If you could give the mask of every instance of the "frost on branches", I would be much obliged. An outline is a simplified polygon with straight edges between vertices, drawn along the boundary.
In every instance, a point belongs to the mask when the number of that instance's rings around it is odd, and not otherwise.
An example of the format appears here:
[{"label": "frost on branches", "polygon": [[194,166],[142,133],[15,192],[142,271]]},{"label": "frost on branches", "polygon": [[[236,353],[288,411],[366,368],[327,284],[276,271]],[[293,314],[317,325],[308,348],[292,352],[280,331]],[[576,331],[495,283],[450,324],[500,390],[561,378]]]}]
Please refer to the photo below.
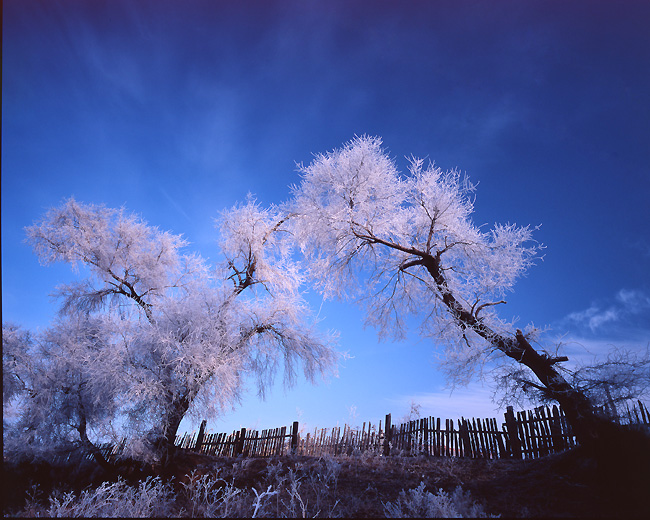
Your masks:
[{"label": "frost on branches", "polygon": [[382,148],[380,139],[364,136],[353,140],[340,149],[316,157],[309,166],[301,166],[302,182],[293,188],[293,198],[289,208],[293,215],[292,228],[303,252],[311,262],[312,273],[325,296],[358,298],[367,305],[367,321],[383,334],[391,333],[398,338],[404,335],[407,315],[419,317],[423,334],[438,338],[446,347],[445,366],[453,381],[465,382],[491,356],[508,357],[530,369],[549,397],[561,403],[579,438],[584,442],[599,435],[593,407],[585,395],[571,386],[556,369],[555,364],[566,359],[538,353],[530,344],[531,338],[498,317],[496,310],[517,279],[526,272],[538,255],[540,246],[532,240],[530,228],[507,224],[484,231],[471,222],[475,187],[457,171],[444,171],[419,159],[411,158],[408,176],[402,176]]},{"label": "frost on branches", "polygon": [[187,244],[180,236],[158,230],[124,211],[69,201],[52,210],[39,222],[27,228],[28,239],[43,264],[65,261],[86,277],[79,282],[58,287],[61,309],[59,321],[42,334],[31,336],[13,325],[3,325],[3,353],[5,400],[19,416],[5,430],[5,449],[34,455],[39,451],[83,446],[92,452],[98,441],[127,437],[132,456],[166,458],[173,445],[179,424],[187,413],[213,416],[238,401],[245,374],[253,374],[262,395],[282,364],[286,384],[293,384],[299,365],[309,381],[335,370],[337,358],[333,337],[319,333],[299,292],[303,282],[278,211],[262,209],[252,200],[222,213],[216,224],[224,261],[211,269],[200,256],[181,252]]},{"label": "frost on branches", "polygon": [[533,261],[539,248],[531,239],[531,230],[527,227],[496,225],[492,230],[482,231],[471,222],[475,187],[457,171],[444,172],[432,164],[425,168],[422,160],[411,159],[409,176],[400,176],[392,160],[383,152],[379,138],[362,137],[354,140],[341,149],[318,157],[310,166],[301,168],[303,179],[299,187],[294,187],[295,232],[302,249],[312,261],[312,272],[324,293],[329,296],[353,295],[367,304],[368,322],[379,329],[381,334],[403,338],[408,314],[420,317],[424,334],[442,337],[448,349],[448,368],[458,377],[471,374],[473,368],[484,360],[483,351],[493,349],[492,339],[498,334],[515,334],[512,324],[501,321],[494,310]]}]

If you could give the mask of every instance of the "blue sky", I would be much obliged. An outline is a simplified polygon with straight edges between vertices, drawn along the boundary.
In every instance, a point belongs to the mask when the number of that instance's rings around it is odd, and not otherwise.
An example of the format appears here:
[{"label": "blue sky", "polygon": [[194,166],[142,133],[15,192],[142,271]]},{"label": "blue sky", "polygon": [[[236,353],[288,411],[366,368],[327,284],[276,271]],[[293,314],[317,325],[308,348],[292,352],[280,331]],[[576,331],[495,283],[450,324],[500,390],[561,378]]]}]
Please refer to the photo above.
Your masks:
[{"label": "blue sky", "polygon": [[[520,316],[522,325],[548,326],[547,345],[562,336],[573,359],[603,352],[609,344],[643,349],[650,341],[650,74],[650,3],[643,1],[279,1],[5,0],[3,6],[2,122],[2,318],[32,329],[46,327],[57,310],[49,295],[56,285],[73,277],[66,265],[42,267],[24,242],[24,228],[66,198],[130,209],[160,228],[183,234],[204,257],[217,258],[212,218],[252,192],[263,204],[278,203],[288,197],[288,185],[299,181],[296,166],[361,134],[378,135],[403,171],[409,155],[428,157],[444,169],[458,167],[478,183],[475,222],[542,225],[535,238],[547,246],[544,259],[518,285],[501,312],[504,317]],[[327,301],[322,307],[323,326],[341,331],[341,348],[354,356],[342,365],[338,378],[314,388],[302,383],[285,393],[280,385],[261,403],[252,392],[234,412],[208,426],[224,432],[241,426],[271,428],[299,419],[309,427],[380,420],[390,411],[396,420],[407,413],[411,399],[421,404],[423,413],[444,417],[497,415],[488,389],[476,384],[450,394],[434,364],[435,343],[413,336],[403,343],[378,342],[375,331],[363,328],[360,309]]]}]

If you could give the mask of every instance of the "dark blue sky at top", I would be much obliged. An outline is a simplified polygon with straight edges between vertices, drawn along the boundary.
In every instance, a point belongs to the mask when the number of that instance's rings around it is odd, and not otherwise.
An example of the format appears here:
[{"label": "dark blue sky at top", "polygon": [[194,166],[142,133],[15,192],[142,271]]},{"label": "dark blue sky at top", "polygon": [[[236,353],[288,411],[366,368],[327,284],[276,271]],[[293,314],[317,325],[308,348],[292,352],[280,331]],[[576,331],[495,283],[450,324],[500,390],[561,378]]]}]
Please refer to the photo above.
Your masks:
[{"label": "dark blue sky at top", "polygon": [[[288,185],[299,182],[295,164],[342,145],[356,134],[379,135],[402,171],[406,168],[405,156],[427,157],[445,169],[457,167],[477,182],[476,223],[512,222],[542,226],[535,237],[547,246],[545,257],[516,288],[502,312],[562,333],[647,344],[650,313],[650,35],[650,2],[556,1],[292,1],[63,1],[5,0],[3,9],[2,122],[2,318],[31,327],[45,327],[56,311],[48,296],[56,284],[71,278],[67,266],[41,267],[24,241],[24,228],[66,198],[129,208],[160,228],[183,234],[197,251],[215,260],[213,217],[253,192],[264,205],[287,199]],[[357,332],[361,314],[334,311],[327,325],[355,338],[357,353],[401,349],[390,344],[377,347],[374,331]],[[425,392],[427,379],[435,371],[428,362],[421,376],[413,378],[423,385],[404,392]],[[431,345],[418,344],[418,356],[430,357]],[[357,370],[385,370],[377,360]]]}]

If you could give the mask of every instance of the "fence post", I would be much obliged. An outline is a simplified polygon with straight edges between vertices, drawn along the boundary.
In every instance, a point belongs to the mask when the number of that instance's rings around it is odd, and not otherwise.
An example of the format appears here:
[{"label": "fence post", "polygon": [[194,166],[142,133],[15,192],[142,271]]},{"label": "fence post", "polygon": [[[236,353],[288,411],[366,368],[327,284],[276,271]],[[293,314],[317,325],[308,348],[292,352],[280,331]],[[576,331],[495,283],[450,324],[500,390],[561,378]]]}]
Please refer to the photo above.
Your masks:
[{"label": "fence post", "polygon": [[474,458],[476,456],[473,449],[472,449],[469,432],[469,425],[468,421],[463,418],[459,422],[459,433],[460,443],[459,443],[462,447],[462,456],[466,457],[470,457]]},{"label": "fence post", "polygon": [[291,454],[295,454],[297,450],[298,446],[298,433],[299,423],[298,421],[294,421],[293,423],[291,439],[291,449],[290,447]]},{"label": "fence post", "polygon": [[498,425],[496,419],[492,419],[492,425],[494,429],[496,439],[499,451],[498,458],[505,458],[506,454],[506,451],[504,439],[502,437],[502,432],[498,430]]},{"label": "fence post", "polygon": [[207,420],[203,420],[201,423],[199,430],[194,448],[194,451],[199,452],[200,452],[202,446],[205,433],[205,429],[207,424]]},{"label": "fence post", "polygon": [[509,437],[512,454],[513,458],[522,458],[521,443],[520,439],[519,439],[516,421],[514,415],[513,406],[508,406],[505,414],[504,414]]},{"label": "fence post", "polygon": [[385,432],[383,452],[384,456],[390,456],[390,443],[392,439],[392,432],[391,417],[390,413],[385,416]]},{"label": "fence post", "polygon": [[556,405],[553,405],[551,416],[551,421],[550,425],[551,433],[552,444],[553,446],[552,451],[557,453],[562,451],[566,448],[562,431],[559,411]]},{"label": "fence post", "polygon": [[639,399],[639,409],[641,412],[641,416],[643,419],[643,424],[650,424],[650,417],[648,414],[648,409]]},{"label": "fence post", "polygon": [[237,456],[243,454],[244,444],[246,432],[246,428],[241,428],[241,429],[238,441],[235,447],[235,451],[234,456]]},{"label": "fence post", "polygon": [[424,449],[427,457],[431,455],[431,453],[429,441],[429,422],[430,418],[426,418],[421,420],[421,425],[422,425],[424,429],[423,434],[423,440],[425,448]]}]

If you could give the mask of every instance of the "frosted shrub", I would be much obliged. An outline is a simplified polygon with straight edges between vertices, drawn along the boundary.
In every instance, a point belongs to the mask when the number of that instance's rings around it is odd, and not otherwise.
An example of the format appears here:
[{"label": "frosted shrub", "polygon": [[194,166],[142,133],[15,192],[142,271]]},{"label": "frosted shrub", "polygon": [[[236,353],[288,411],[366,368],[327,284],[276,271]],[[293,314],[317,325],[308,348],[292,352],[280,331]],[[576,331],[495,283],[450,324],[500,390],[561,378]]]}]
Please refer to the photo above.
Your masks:
[{"label": "frosted shrub", "polygon": [[267,490],[263,492],[259,493],[253,486],[252,490],[255,495],[255,499],[253,503],[253,511],[252,518],[257,518],[258,514],[264,512],[264,508],[265,504],[271,496],[277,495],[279,491],[272,491],[272,486],[268,486]]},{"label": "frosted shrub", "polygon": [[380,444],[376,444],[369,447],[361,453],[361,460],[365,463],[369,463],[374,460],[378,460],[383,458],[383,448]]},{"label": "frosted shrub", "polygon": [[276,495],[279,491],[273,491],[270,485],[266,491],[258,492],[256,488],[250,488],[255,498],[251,498],[251,492],[234,487],[234,483],[228,483],[224,480],[211,475],[196,476],[196,472],[191,472],[189,484],[182,483],[186,490],[191,507],[186,513],[193,518],[250,517],[254,518],[266,516],[270,514],[266,509],[269,504],[269,498]]},{"label": "frosted shrub", "polygon": [[283,470],[284,472],[283,465],[279,460],[274,464],[270,462],[267,465],[265,473],[266,473],[266,480],[270,482],[275,482],[279,485],[281,485],[284,479],[282,476]]},{"label": "frosted shrub", "polygon": [[441,489],[435,494],[425,490],[425,485],[422,481],[418,487],[407,492],[401,491],[396,503],[387,502],[384,506],[386,517],[391,518],[467,518],[486,517],[483,507],[472,500],[469,493],[464,491],[459,485],[451,495]]},{"label": "frosted shrub", "polygon": [[319,461],[322,468],[320,474],[324,483],[328,488],[331,484],[336,485],[339,474],[341,470],[341,465],[336,459],[331,456],[326,455],[320,458]]},{"label": "frosted shrub", "polygon": [[283,516],[294,518],[300,517],[304,518],[307,517],[307,505],[301,496],[299,491],[301,484],[301,477],[298,477],[293,470],[290,469],[286,480],[287,481],[286,492],[289,497],[288,503],[283,500],[281,501],[285,509]]},{"label": "frosted shrub", "polygon": [[65,493],[61,498],[51,497],[47,515],[52,517],[168,517],[172,515],[171,509],[174,503],[174,496],[170,484],[162,482],[159,477],[153,478],[149,477],[136,487],[130,487],[123,480],[113,483],[105,482],[96,489],[83,491],[77,498],[73,492]]},{"label": "frosted shrub", "polygon": [[191,511],[188,512],[192,518],[201,517],[208,518],[222,516],[226,516],[234,510],[239,504],[241,497],[238,497],[242,490],[234,487],[234,484],[227,484],[224,480],[216,478],[211,475],[196,476],[196,472],[192,471],[189,484],[182,483],[188,493],[188,497],[191,504]]},{"label": "frosted shrub", "polygon": [[[338,502],[335,498],[337,492],[338,478],[341,468],[341,464],[333,457],[329,455],[321,456],[316,465],[308,470],[306,475],[315,501],[315,505],[316,515],[321,514],[328,517],[332,517]],[[323,508],[329,503],[329,511],[323,511]]]}]

